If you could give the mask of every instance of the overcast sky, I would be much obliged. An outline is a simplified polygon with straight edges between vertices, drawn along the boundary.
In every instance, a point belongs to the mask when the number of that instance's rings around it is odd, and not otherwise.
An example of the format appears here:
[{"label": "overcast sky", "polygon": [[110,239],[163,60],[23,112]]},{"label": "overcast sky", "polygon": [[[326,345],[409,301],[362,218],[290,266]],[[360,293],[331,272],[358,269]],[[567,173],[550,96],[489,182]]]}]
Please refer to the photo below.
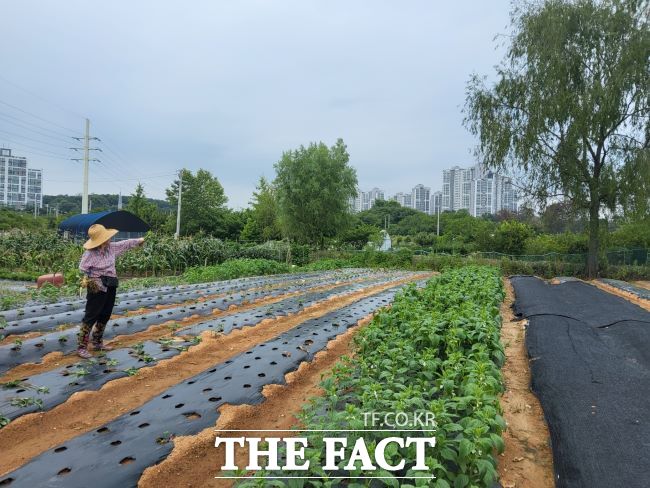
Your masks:
[{"label": "overcast sky", "polygon": [[273,165],[284,151],[316,140],[332,145],[338,137],[344,138],[363,191],[378,185],[390,195],[422,183],[437,191],[442,185],[442,170],[453,165],[472,165],[475,140],[462,125],[465,85],[471,73],[490,74],[504,55],[493,36],[507,31],[510,6],[509,0],[451,2],[433,1],[335,0],[200,1],[44,1],[3,1],[0,82],[0,144],[28,157],[30,166],[44,169],[44,194],[81,193],[81,164],[66,159],[75,157],[69,135],[81,135],[85,116],[91,120],[91,134],[100,138],[101,162],[92,164],[90,193],[131,193],[140,178],[149,196],[162,198],[175,170],[206,168],[221,180],[232,207],[246,207],[259,176],[274,177]]}]

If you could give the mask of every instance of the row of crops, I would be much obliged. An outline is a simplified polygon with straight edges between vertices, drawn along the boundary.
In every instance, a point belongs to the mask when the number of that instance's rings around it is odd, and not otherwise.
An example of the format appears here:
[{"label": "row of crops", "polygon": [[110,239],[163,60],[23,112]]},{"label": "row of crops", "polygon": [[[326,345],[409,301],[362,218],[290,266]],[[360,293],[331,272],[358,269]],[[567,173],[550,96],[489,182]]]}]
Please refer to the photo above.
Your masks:
[{"label": "row of crops", "polygon": [[[485,267],[467,267],[446,272],[429,281],[425,288],[410,287],[397,296],[390,309],[381,311],[355,338],[357,351],[354,359],[346,359],[338,365],[333,376],[324,381],[325,396],[314,399],[303,411],[302,420],[305,429],[330,431],[349,438],[348,445],[353,445],[358,434],[343,431],[372,429],[364,412],[401,412],[411,414],[424,411],[434,413],[436,445],[428,454],[426,462],[435,479],[423,479],[412,469],[416,455],[416,446],[386,450],[386,460],[394,467],[401,459],[410,460],[401,471],[346,472],[351,476],[383,477],[382,482],[392,486],[491,487],[497,478],[495,455],[504,449],[501,433],[505,426],[497,398],[503,387],[500,368],[505,359],[500,338],[501,319],[498,308],[505,296],[501,279],[497,269]],[[338,472],[323,471],[324,460],[320,459],[324,449],[321,433],[305,432],[311,446],[305,457],[312,460],[309,475],[322,478],[325,483]],[[387,433],[383,432],[364,432],[365,441],[371,451]],[[243,483],[255,487],[257,480]],[[307,476],[306,471],[292,474]]]},{"label": "row of crops", "polygon": [[[192,266],[203,266],[219,264],[227,260],[236,258],[265,259],[302,265],[307,263],[309,258],[309,248],[285,242],[271,242],[255,245],[246,245],[205,236],[195,236],[177,240],[170,236],[149,234],[145,246],[122,256],[118,263],[118,272],[138,275],[153,275],[163,273],[179,273]],[[31,231],[15,230],[10,232],[0,233],[0,270],[40,274],[48,272],[64,272],[76,269],[83,250],[80,243],[62,239],[53,231]]]}]

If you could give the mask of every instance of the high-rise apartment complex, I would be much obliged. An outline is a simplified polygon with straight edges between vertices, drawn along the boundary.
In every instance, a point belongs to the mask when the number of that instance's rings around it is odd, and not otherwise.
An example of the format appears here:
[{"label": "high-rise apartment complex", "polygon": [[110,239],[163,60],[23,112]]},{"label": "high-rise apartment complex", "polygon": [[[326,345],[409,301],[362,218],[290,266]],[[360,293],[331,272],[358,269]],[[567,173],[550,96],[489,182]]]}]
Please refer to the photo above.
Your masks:
[{"label": "high-rise apartment complex", "polygon": [[418,184],[413,188],[412,193],[411,201],[413,209],[419,210],[426,213],[430,213],[430,209],[431,189],[421,184]]},{"label": "high-rise apartment complex", "polygon": [[454,211],[465,209],[473,216],[479,216],[485,214],[495,214],[502,210],[517,211],[517,196],[510,178],[499,175],[491,171],[485,170],[479,165],[470,168],[461,168],[457,166],[443,171],[443,184],[442,209]]},{"label": "high-rise apartment complex", "polygon": [[412,206],[412,193],[408,193],[398,192],[395,196],[390,199],[396,201],[400,204],[400,205],[404,207],[411,208]]},{"label": "high-rise apartment complex", "polygon": [[[431,192],[430,188],[420,184],[416,185],[410,193],[398,192],[391,199],[404,207],[416,209],[431,215],[435,215],[439,212],[450,211],[466,210],[473,216],[480,216],[486,214],[495,214],[503,210],[517,212],[517,194],[510,178],[499,175],[480,166],[462,168],[458,166],[443,170],[443,187],[442,191]],[[376,200],[384,199],[384,191],[375,188],[368,192],[358,191],[359,195],[356,199],[350,199],[350,206],[352,210],[357,212],[371,208]]]},{"label": "high-rise apartment complex", "polygon": [[471,205],[472,182],[477,176],[478,170],[477,166],[465,169],[456,166],[450,169],[443,170],[442,211],[446,210],[455,211],[463,209],[469,210]]},{"label": "high-rise apartment complex", "polygon": [[368,210],[374,206],[375,201],[385,199],[384,195],[384,191],[376,187],[371,190],[367,192],[362,191],[357,188],[357,198],[350,198],[349,202],[350,208],[352,212],[358,212]]},{"label": "high-rise apartment complex", "polygon": [[13,155],[11,149],[5,148],[0,148],[0,204],[17,208],[23,208],[36,206],[42,208],[42,170],[29,168],[27,166],[27,158]]},{"label": "high-rise apartment complex", "polygon": [[431,202],[430,206],[431,214],[435,215],[442,212],[442,201],[443,195],[442,191],[436,191],[431,194]]}]

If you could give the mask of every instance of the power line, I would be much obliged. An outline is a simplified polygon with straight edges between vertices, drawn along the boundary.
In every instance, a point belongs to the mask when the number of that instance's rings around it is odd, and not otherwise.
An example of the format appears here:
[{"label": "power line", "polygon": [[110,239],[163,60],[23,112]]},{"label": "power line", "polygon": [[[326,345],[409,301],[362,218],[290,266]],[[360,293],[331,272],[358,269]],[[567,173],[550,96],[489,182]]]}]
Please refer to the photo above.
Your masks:
[{"label": "power line", "polygon": [[3,136],[0,140],[5,141],[9,143],[13,146],[28,148],[27,150],[19,149],[24,152],[46,157],[51,158],[54,156],[58,158],[68,159],[70,156],[55,153],[46,149],[40,148],[35,148],[32,146],[9,139]]},{"label": "power line", "polygon": [[65,147],[58,144],[55,144],[26,136],[25,136],[8,131],[0,129],[0,132],[24,139],[41,144],[42,144],[55,147],[61,149],[66,149]]},{"label": "power line", "polygon": [[[108,179],[103,179],[105,180],[97,179],[93,182],[108,182],[117,181],[121,182],[130,181],[138,181],[140,178],[120,178],[118,179],[112,178]],[[175,172],[170,174],[166,174],[154,175],[148,176],[149,179],[166,178],[177,175]],[[78,182],[78,179],[70,180],[56,180],[48,179],[48,181],[53,182]],[[146,182],[142,184],[144,186],[148,183]]]},{"label": "power line", "polygon": [[[0,112],[0,119],[3,119],[14,126],[33,132],[42,136],[50,138],[54,140],[69,142],[70,136],[65,135],[64,134],[62,138],[60,135],[55,136],[36,130],[32,128],[27,125],[9,120],[6,114]],[[19,118],[15,120],[20,120]]]},{"label": "power line", "polygon": [[112,156],[103,151],[103,159],[117,167],[117,169],[131,175],[136,176],[140,179],[144,179],[147,177],[139,174],[139,172],[134,170],[135,166],[134,164],[124,165],[118,161]]},{"label": "power line", "polygon": [[2,100],[0,100],[0,104],[2,104],[14,109],[31,116],[42,121],[70,132],[74,134],[78,134],[78,131],[69,128],[56,123],[44,118],[22,109],[16,106]]},{"label": "power line", "polygon": [[0,80],[5,82],[32,96],[37,98],[67,113],[80,118],[84,120],[85,116],[84,116],[62,106],[47,99],[42,96],[31,91],[1,76],[0,75]]},{"label": "power line", "polygon": [[98,165],[102,168],[103,172],[112,177],[116,180],[120,180],[121,176],[116,170],[114,170],[108,166],[107,165],[104,161],[100,160]]},{"label": "power line", "polygon": [[137,169],[137,165],[131,163],[119,153],[108,144],[105,137],[102,139],[102,143],[105,149],[117,159],[116,163],[119,167],[121,164],[121,162],[125,164],[129,171],[133,171],[131,172],[135,175],[142,175],[143,179],[147,176],[143,174]]}]

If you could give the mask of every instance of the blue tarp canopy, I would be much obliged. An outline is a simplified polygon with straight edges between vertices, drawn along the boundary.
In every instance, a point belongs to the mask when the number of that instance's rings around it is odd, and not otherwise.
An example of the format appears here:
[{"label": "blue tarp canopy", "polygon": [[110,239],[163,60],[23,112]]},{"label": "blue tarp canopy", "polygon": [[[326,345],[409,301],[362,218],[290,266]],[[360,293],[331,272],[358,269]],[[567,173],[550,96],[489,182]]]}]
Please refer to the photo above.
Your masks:
[{"label": "blue tarp canopy", "polygon": [[67,232],[72,236],[87,236],[88,228],[94,224],[100,224],[107,228],[120,230],[120,234],[142,234],[147,232],[150,228],[148,224],[135,215],[127,211],[120,210],[118,211],[108,211],[85,214],[79,214],[71,217],[63,221],[59,224],[59,232],[63,233]]}]

